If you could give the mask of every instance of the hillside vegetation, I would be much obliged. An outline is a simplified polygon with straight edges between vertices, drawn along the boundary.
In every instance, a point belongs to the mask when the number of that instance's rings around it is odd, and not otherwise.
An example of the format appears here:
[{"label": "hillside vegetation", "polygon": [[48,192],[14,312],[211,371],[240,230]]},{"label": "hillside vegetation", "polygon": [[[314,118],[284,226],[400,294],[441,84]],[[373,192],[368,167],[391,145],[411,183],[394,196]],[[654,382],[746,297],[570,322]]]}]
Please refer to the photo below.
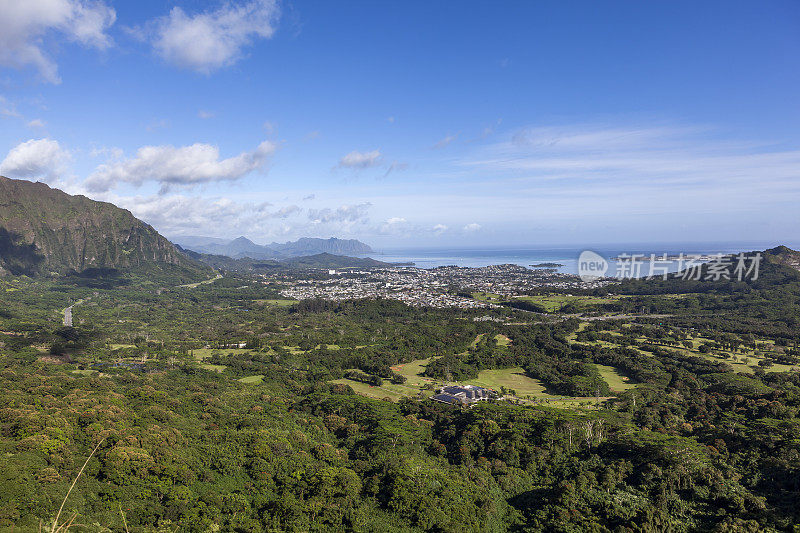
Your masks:
[{"label": "hillside vegetation", "polygon": [[173,273],[180,277],[201,277],[209,275],[210,269],[197,263],[178,251],[173,244],[159,234],[152,227],[137,219],[128,211],[108,203],[94,201],[86,197],[69,195],[42,183],[0,177],[0,272],[29,275],[55,273],[86,273],[90,275],[106,275],[116,270],[142,269]]}]

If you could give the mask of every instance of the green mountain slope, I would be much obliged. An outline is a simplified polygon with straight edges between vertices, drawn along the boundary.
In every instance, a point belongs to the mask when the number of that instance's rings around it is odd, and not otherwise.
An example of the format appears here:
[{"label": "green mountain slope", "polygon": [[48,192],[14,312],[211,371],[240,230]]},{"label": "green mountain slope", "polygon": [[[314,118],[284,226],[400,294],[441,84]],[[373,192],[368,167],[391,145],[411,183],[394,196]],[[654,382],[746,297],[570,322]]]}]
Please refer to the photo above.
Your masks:
[{"label": "green mountain slope", "polygon": [[282,260],[281,263],[292,268],[362,268],[375,267],[388,267],[393,265],[370,258],[357,258],[332,254],[324,252],[317,254]]},{"label": "green mountain slope", "polygon": [[314,238],[301,238],[296,241],[281,243],[272,243],[268,245],[259,245],[242,236],[229,242],[219,239],[206,237],[188,236],[178,236],[173,240],[183,248],[204,254],[222,255],[237,259],[246,258],[257,260],[278,260],[295,257],[309,256],[324,253],[340,256],[358,256],[374,252],[371,247],[355,239],[340,239],[332,237],[328,239]]},{"label": "green mountain slope", "polygon": [[765,251],[764,255],[767,261],[789,267],[800,271],[800,252],[791,249],[785,246],[779,246]]},{"label": "green mountain slope", "polygon": [[88,272],[109,270],[154,269],[187,275],[206,276],[209,269],[182,254],[153,228],[136,218],[128,211],[108,203],[95,201],[83,196],[72,196],[45,184],[0,177],[0,273],[22,274]]},{"label": "green mountain slope", "polygon": [[370,258],[361,258],[322,253],[313,255],[276,260],[257,260],[247,257],[235,259],[225,255],[204,254],[181,248],[180,245],[176,245],[178,249],[189,257],[208,265],[215,269],[239,272],[257,271],[267,269],[321,269],[389,267],[395,265]]}]

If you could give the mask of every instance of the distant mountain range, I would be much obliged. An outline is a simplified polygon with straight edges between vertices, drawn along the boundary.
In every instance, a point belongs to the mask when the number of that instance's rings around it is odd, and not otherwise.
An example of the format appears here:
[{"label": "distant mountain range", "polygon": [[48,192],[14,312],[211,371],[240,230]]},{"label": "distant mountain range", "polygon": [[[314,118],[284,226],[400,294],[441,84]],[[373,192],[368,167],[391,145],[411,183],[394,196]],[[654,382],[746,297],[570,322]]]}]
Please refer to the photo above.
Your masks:
[{"label": "distant mountain range", "polygon": [[261,268],[331,268],[385,266],[389,264],[367,258],[348,257],[373,252],[369,246],[356,240],[303,238],[293,242],[258,245],[243,237],[229,241],[204,237],[186,237],[179,239],[183,246],[173,244],[149,225],[137,219],[128,211],[109,203],[95,201],[80,195],[71,195],[42,183],[0,177],[0,275],[34,275],[44,274],[75,275],[98,279],[138,273],[146,274],[147,279],[163,282],[206,278],[212,274],[212,268],[243,271]]},{"label": "distant mountain range", "polygon": [[301,238],[296,241],[283,243],[273,243],[266,245],[259,245],[244,237],[239,237],[230,241],[215,238],[191,236],[173,238],[175,243],[179,245],[184,249],[204,254],[221,255],[236,259],[247,258],[258,260],[283,259],[320,254],[324,253],[342,256],[357,256],[374,252],[371,247],[357,240],[332,238],[327,239],[313,238]]},{"label": "distant mountain range", "polygon": [[219,270],[237,272],[260,271],[274,269],[326,269],[387,267],[394,266],[394,264],[379,261],[374,259],[336,255],[324,252],[318,254],[280,259],[281,260],[271,259],[263,260],[253,259],[249,257],[235,258],[223,255],[205,254],[182,248],[179,244],[177,248],[191,258]]},{"label": "distant mountain range", "polygon": [[0,274],[33,275],[44,273],[66,274],[118,270],[145,269],[184,278],[209,276],[210,269],[179,252],[175,246],[149,225],[137,219],[128,211],[109,203],[95,201],[81,195],[73,196],[42,183],[0,177]]}]

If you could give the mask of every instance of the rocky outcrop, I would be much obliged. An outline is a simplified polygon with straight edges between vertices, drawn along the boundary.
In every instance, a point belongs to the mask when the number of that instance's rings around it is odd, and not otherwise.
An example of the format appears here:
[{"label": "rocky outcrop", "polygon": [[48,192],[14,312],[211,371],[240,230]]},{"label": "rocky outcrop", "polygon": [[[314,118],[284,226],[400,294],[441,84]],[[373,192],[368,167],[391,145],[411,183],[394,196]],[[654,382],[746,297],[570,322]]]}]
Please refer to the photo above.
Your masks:
[{"label": "rocky outcrop", "polygon": [[124,269],[157,263],[192,268],[202,268],[177,250],[175,246],[150,226],[134,217],[130,212],[108,203],[95,201],[81,195],[73,196],[42,183],[0,177],[0,268],[14,274],[30,274],[42,272],[79,272],[96,268]]}]

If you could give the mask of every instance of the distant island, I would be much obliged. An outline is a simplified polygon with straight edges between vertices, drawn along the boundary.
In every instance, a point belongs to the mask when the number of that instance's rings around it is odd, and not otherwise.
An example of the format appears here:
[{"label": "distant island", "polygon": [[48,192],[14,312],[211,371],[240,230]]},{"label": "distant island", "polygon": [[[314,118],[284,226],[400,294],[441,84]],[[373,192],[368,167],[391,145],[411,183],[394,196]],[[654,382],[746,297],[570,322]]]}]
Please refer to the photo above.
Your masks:
[{"label": "distant island", "polygon": [[557,268],[566,266],[560,263],[548,262],[544,262],[542,263],[528,265],[532,268]]}]

